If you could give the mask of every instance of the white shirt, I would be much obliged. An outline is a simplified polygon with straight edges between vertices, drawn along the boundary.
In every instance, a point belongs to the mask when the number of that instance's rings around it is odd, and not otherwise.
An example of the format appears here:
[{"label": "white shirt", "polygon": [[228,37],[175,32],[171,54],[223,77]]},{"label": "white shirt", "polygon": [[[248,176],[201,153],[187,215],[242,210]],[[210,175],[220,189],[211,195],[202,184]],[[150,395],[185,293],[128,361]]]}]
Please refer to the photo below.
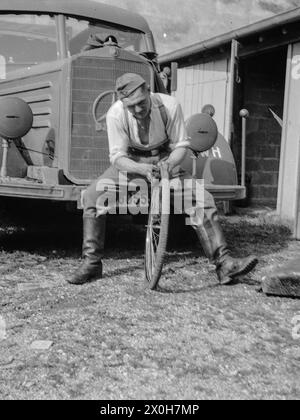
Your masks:
[{"label": "white shirt", "polygon": [[[159,93],[151,93],[151,108],[149,134],[149,147],[164,141],[167,135],[170,141],[169,145],[172,150],[179,147],[188,147],[189,143],[187,134],[182,110],[181,106],[175,98],[171,96]],[[113,165],[119,157],[129,157],[128,152],[128,148],[132,143],[136,143],[142,145],[138,132],[137,121],[129,111],[128,114],[128,124],[125,114],[123,104],[119,99],[110,109],[107,114],[107,125],[110,155],[110,160]],[[164,106],[167,116],[167,127],[162,119],[159,106],[162,102]],[[128,126],[129,124],[130,140],[128,133]]]}]

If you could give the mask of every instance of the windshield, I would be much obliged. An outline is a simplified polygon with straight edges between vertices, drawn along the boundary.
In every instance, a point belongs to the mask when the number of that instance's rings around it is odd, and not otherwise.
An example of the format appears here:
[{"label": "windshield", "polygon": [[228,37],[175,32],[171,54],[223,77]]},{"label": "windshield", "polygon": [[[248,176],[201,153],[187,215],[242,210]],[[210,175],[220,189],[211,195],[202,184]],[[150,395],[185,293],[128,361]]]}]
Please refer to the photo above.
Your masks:
[{"label": "windshield", "polygon": [[0,15],[0,79],[5,79],[7,75],[21,69],[29,69],[33,66],[41,63],[53,61],[57,59],[57,42],[55,18],[48,15],[33,15],[29,14],[19,15],[9,14],[11,15]]},{"label": "windshield", "polygon": [[[69,16],[66,20],[66,26],[67,36],[69,43],[69,53],[72,55],[79,53],[87,48],[90,48],[91,44],[98,48],[103,43],[110,38],[117,41],[118,45],[124,49],[138,52],[142,52],[146,51],[145,38],[144,34],[133,29],[121,28],[95,21],[83,20],[76,19]],[[96,43],[92,40],[97,39]]]}]

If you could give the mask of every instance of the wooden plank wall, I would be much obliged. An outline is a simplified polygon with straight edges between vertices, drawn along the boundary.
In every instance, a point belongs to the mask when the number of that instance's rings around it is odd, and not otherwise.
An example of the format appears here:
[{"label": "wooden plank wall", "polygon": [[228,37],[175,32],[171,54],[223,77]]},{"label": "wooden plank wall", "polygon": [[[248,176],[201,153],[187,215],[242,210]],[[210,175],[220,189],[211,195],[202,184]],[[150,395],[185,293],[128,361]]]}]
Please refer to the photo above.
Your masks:
[{"label": "wooden plank wall", "polygon": [[226,119],[227,112],[226,111],[228,101],[229,89],[229,61],[226,57],[221,59],[178,69],[178,89],[175,95],[182,105],[184,113],[186,119],[192,115],[201,112],[202,107],[206,104],[211,104],[215,107],[216,111],[215,119],[221,134],[225,135],[227,122]]}]

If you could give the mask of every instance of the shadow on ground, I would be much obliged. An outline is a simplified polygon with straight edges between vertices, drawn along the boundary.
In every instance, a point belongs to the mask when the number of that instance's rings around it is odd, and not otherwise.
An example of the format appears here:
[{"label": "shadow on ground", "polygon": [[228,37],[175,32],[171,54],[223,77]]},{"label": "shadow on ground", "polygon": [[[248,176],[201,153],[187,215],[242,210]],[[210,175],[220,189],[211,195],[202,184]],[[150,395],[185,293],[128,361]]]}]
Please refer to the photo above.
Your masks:
[{"label": "shadow on ground", "polygon": [[[49,255],[63,257],[80,257],[81,253],[82,231],[82,221],[80,213],[68,213],[63,206],[52,206],[42,203],[38,207],[24,208],[20,214],[14,207],[14,211],[2,218],[2,228],[0,232],[0,249],[7,252],[20,251]],[[246,216],[233,219],[229,217],[221,217],[221,222],[229,247],[235,255],[242,256],[251,253],[262,256],[279,252],[287,247],[291,237],[289,229],[279,224],[267,224]],[[126,258],[127,253],[138,258],[143,256],[146,227],[147,219],[113,216],[109,216],[108,221],[106,239],[106,255],[110,258]],[[201,248],[196,235],[192,228],[185,225],[185,218],[172,216],[170,223],[168,249],[169,253],[167,259],[169,263],[178,260],[177,251],[193,257],[203,255]]]}]

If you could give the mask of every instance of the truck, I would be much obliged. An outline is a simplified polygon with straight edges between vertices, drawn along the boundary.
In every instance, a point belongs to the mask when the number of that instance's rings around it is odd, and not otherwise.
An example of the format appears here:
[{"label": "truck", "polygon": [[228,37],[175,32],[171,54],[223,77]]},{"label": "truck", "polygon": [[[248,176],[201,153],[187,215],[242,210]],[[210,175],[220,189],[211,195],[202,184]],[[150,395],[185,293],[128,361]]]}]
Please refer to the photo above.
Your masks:
[{"label": "truck", "polygon": [[[154,92],[165,92],[159,73],[154,37],[145,19],[136,13],[90,0],[39,0],[2,0],[0,7],[0,113],[0,119],[5,127],[6,119],[14,117],[4,110],[10,106],[12,100],[20,100],[26,103],[32,112],[32,123],[28,132],[22,136],[4,137],[0,149],[0,197],[49,200],[73,205],[80,210],[82,190],[110,166],[106,122],[106,113],[117,98],[114,91],[116,79],[126,72],[141,74]],[[203,153],[197,163],[197,177],[207,177],[208,189],[220,200],[242,199],[245,195],[245,189],[238,182],[235,164],[230,148],[225,140],[219,136],[216,147],[209,153]],[[172,67],[172,90],[176,90],[176,62]],[[186,169],[193,168],[193,157],[191,153],[183,164]]]}]

